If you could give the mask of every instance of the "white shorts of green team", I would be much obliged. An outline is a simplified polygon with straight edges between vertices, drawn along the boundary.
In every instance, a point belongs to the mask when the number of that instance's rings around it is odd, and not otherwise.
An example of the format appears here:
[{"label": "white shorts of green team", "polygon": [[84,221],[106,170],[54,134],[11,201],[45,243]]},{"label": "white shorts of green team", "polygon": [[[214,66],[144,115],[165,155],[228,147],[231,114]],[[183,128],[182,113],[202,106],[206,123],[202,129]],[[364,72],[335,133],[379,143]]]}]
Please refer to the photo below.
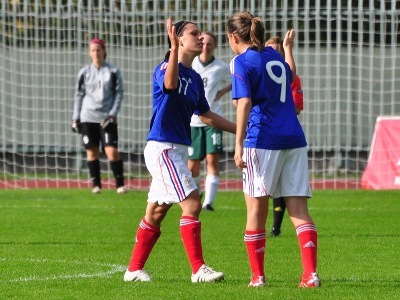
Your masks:
[{"label": "white shorts of green team", "polygon": [[197,188],[196,184],[187,166],[188,156],[188,147],[184,145],[171,143],[152,141],[148,141],[144,151],[144,155],[146,166],[152,177],[150,188],[148,195],[148,202],[162,204],[169,204],[178,203],[186,199],[189,194]]},{"label": "white shorts of green team", "polygon": [[268,195],[274,198],[289,196],[302,196],[311,197],[312,194],[309,182],[307,148],[301,148],[282,150],[270,150],[251,148],[244,148],[243,161],[247,163],[247,168],[243,169],[243,192],[253,197],[260,197]]}]

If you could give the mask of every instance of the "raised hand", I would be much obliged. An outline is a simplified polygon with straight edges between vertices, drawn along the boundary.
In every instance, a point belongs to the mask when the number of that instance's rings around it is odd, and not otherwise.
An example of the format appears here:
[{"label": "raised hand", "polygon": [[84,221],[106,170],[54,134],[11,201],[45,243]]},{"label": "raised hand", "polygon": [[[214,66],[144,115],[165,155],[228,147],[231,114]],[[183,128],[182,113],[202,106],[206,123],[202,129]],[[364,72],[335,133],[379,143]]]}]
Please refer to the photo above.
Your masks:
[{"label": "raised hand", "polygon": [[171,42],[171,50],[173,49],[177,49],[179,46],[179,40],[176,34],[176,29],[174,25],[173,27],[172,19],[170,18],[168,18],[166,23],[167,31],[169,38]]},{"label": "raised hand", "polygon": [[291,30],[288,30],[284,38],[283,43],[283,47],[285,50],[290,49],[290,50],[294,47],[295,31],[294,29],[289,29]]}]

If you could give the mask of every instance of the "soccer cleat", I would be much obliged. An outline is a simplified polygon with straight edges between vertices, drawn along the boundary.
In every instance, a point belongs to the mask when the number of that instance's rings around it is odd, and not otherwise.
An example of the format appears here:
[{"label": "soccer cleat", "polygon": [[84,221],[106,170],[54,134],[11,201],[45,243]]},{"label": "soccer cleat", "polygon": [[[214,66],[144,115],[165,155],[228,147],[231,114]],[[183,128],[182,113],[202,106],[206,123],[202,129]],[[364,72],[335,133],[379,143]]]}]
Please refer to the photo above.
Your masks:
[{"label": "soccer cleat", "polygon": [[144,270],[138,270],[131,272],[127,270],[126,271],[124,275],[124,281],[130,281],[147,282],[151,282],[152,280],[148,273]]},{"label": "soccer cleat", "polygon": [[120,194],[126,194],[127,193],[127,189],[123,186],[121,186],[117,188],[117,193]]},{"label": "soccer cleat", "polygon": [[318,273],[311,273],[310,277],[306,278],[304,278],[302,277],[301,281],[298,287],[310,288],[314,288],[321,287],[321,281],[317,274]]},{"label": "soccer cleat", "polygon": [[214,211],[214,208],[209,204],[208,204],[202,207],[203,212],[204,211]]},{"label": "soccer cleat", "polygon": [[220,272],[218,272],[204,264],[199,268],[199,269],[196,274],[192,274],[191,279],[192,283],[206,282],[209,283],[220,281],[224,279],[224,273]]},{"label": "soccer cleat", "polygon": [[281,230],[277,228],[273,227],[271,232],[270,233],[270,237],[277,237],[281,235]]},{"label": "soccer cleat", "polygon": [[95,186],[92,190],[93,195],[94,194],[98,194],[101,193],[101,188],[99,186]]},{"label": "soccer cleat", "polygon": [[248,286],[249,287],[257,288],[260,287],[264,287],[266,286],[266,282],[264,276],[257,276],[257,278],[256,279],[252,279]]}]

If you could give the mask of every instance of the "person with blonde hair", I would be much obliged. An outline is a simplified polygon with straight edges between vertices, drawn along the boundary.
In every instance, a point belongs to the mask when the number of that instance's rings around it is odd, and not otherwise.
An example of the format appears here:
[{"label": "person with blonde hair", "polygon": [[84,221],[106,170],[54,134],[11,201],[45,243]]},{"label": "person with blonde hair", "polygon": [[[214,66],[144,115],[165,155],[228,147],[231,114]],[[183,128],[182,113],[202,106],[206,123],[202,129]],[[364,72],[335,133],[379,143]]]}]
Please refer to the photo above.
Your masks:
[{"label": "person with blonde hair", "polygon": [[266,285],[264,262],[266,247],[266,221],[268,213],[268,198],[284,197],[289,215],[295,228],[300,248],[303,271],[299,287],[319,287],[321,283],[316,271],[317,255],[317,230],[308,211],[307,200],[311,195],[308,173],[308,161],[305,135],[296,114],[290,84],[297,73],[292,51],[296,31],[292,29],[286,33],[283,44],[286,55],[285,59],[276,51],[270,47],[265,47],[265,32],[263,20],[247,12],[235,13],[227,22],[226,30],[230,46],[235,55],[231,62],[232,84],[232,99],[237,102],[235,152],[234,156],[235,164],[243,172],[243,189],[247,212],[247,218],[244,239],[252,274],[248,287],[262,287]]}]

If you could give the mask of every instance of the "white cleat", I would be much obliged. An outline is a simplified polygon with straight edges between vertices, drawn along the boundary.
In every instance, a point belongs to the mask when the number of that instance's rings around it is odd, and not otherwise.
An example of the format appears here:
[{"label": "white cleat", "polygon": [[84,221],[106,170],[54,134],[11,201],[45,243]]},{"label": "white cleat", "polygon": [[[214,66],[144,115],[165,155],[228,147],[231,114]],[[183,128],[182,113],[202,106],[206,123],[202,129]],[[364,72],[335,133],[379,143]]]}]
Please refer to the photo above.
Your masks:
[{"label": "white cleat", "polygon": [[256,278],[252,279],[248,285],[248,287],[257,288],[261,287],[265,287],[266,286],[266,282],[264,276],[259,276]]},{"label": "white cleat", "polygon": [[300,288],[317,288],[321,287],[321,281],[317,273],[311,273],[310,277],[307,278],[303,278],[303,276],[299,285]]},{"label": "white cleat", "polygon": [[145,270],[138,270],[131,272],[127,270],[126,271],[124,275],[124,281],[130,281],[147,282],[151,282],[152,280],[151,278]]},{"label": "white cleat", "polygon": [[99,186],[95,186],[92,190],[93,195],[94,194],[98,194],[101,193],[101,188]]},{"label": "white cleat", "polygon": [[117,188],[117,193],[120,194],[126,194],[127,193],[127,189],[123,186],[121,186]]},{"label": "white cleat", "polygon": [[209,283],[216,282],[220,281],[224,279],[224,273],[220,272],[218,272],[204,264],[199,268],[199,269],[196,274],[192,274],[191,279],[192,283],[196,283],[205,282]]}]

